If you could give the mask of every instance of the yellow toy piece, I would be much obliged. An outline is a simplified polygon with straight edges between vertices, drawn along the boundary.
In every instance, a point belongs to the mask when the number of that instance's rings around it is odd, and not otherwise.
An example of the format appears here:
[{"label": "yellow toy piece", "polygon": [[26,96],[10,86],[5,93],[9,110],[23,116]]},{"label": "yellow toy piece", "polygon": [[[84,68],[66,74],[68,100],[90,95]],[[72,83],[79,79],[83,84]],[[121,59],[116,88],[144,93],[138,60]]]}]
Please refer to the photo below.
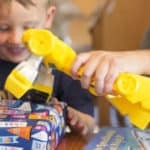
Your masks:
[{"label": "yellow toy piece", "polygon": [[[42,68],[46,68],[41,66],[42,58],[43,57],[38,57],[34,55],[31,55],[28,59],[18,64],[10,73],[7,78],[5,82],[5,89],[11,93],[12,95],[18,99],[20,99],[27,93],[32,91],[32,99],[36,99],[34,96],[34,92],[38,93],[42,95],[43,95],[44,101],[47,102],[50,100],[53,90],[53,85],[52,75],[51,77],[49,71],[45,71],[47,70]],[[31,96],[28,96],[30,99],[31,100]],[[41,95],[40,100],[42,99],[43,100]]]},{"label": "yellow toy piece", "polygon": [[150,110],[150,78],[142,76],[129,73],[122,73],[124,74],[120,74],[116,81],[114,85],[114,90],[120,94],[124,97],[129,101],[134,104],[140,102],[143,108]]},{"label": "yellow toy piece", "polygon": [[50,32],[46,30],[42,29],[38,30],[34,29],[30,29],[25,31],[22,37],[22,41],[29,49],[34,54],[40,56],[44,56],[44,60],[43,61],[44,63],[48,68],[49,64],[53,64],[60,70],[68,74],[70,74],[70,68],[73,62],[76,57],[76,55],[75,51],[68,46],[63,42],[60,40]]},{"label": "yellow toy piece", "polygon": [[10,94],[13,94],[17,99],[18,97],[18,99],[22,97],[26,92],[27,91],[32,87],[32,82],[18,71],[17,69],[14,69],[8,77],[5,83],[5,89],[6,89],[12,93]]},{"label": "yellow toy piece", "polygon": [[[115,82],[114,87],[115,95],[106,95],[106,97],[112,105],[113,105],[119,110],[122,115],[128,115],[130,120],[133,124],[141,129],[142,129],[146,128],[150,121],[150,79],[147,77],[137,75],[128,73],[124,73],[120,74]],[[70,75],[70,71],[72,64],[76,57],[76,55],[75,51],[63,42],[50,32],[46,30],[42,29],[28,29],[23,35],[22,42],[28,47],[30,51],[36,55],[40,56],[44,56],[44,62],[47,67],[50,64],[54,64],[58,70],[62,71],[67,74]],[[97,95],[95,90],[94,87],[94,81],[92,81],[91,86],[89,89],[92,94]],[[82,68],[79,73],[79,79],[82,74]]]}]

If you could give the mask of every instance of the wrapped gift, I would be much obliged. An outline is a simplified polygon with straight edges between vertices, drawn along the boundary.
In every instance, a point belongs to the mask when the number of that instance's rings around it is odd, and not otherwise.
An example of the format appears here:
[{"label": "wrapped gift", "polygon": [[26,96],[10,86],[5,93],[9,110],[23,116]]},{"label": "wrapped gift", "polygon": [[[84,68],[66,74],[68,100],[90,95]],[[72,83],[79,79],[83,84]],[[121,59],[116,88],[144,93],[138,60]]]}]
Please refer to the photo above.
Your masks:
[{"label": "wrapped gift", "polygon": [[1,100],[0,103],[0,150],[54,150],[58,144],[64,134],[65,128],[66,105],[63,103],[51,103],[47,105],[31,103],[29,101]]}]

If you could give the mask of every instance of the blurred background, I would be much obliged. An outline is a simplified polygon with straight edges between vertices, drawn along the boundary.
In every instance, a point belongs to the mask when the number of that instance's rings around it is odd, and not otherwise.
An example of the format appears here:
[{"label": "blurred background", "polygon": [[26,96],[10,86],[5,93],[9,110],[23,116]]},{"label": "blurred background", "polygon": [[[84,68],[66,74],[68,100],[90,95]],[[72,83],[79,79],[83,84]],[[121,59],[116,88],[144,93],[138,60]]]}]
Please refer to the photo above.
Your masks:
[{"label": "blurred background", "polygon": [[[53,27],[53,32],[67,43],[72,47],[78,52],[81,52],[100,49],[103,50],[125,50],[130,49],[130,50],[142,48],[150,48],[150,32],[149,28],[150,20],[150,0],[85,0],[56,0],[57,11],[54,28]],[[95,112],[96,119],[99,125],[103,126],[110,125],[113,121],[109,118],[113,114],[113,110],[111,110],[109,105],[103,97],[100,97],[95,100],[96,107]],[[102,100],[96,100],[100,98]],[[119,119],[120,123],[122,121]]]}]

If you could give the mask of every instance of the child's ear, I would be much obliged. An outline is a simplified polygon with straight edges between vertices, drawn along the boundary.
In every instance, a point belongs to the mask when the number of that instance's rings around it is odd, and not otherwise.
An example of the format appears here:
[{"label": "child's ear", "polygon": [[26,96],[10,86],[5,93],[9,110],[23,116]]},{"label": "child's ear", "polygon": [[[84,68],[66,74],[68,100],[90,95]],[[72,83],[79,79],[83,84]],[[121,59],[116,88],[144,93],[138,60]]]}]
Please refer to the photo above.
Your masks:
[{"label": "child's ear", "polygon": [[47,15],[46,18],[47,16],[45,24],[45,28],[51,28],[53,21],[54,18],[56,13],[56,7],[54,6],[50,6],[47,11]]}]

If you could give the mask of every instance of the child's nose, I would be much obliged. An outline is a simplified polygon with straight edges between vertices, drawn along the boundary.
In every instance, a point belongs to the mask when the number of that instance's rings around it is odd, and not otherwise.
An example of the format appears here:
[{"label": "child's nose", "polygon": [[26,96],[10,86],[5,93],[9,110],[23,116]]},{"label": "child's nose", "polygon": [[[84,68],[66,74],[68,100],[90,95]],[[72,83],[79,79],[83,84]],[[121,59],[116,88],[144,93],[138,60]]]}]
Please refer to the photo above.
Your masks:
[{"label": "child's nose", "polygon": [[9,43],[16,44],[20,44],[21,42],[21,40],[22,32],[18,30],[15,30],[11,32],[8,40],[9,40]]}]

